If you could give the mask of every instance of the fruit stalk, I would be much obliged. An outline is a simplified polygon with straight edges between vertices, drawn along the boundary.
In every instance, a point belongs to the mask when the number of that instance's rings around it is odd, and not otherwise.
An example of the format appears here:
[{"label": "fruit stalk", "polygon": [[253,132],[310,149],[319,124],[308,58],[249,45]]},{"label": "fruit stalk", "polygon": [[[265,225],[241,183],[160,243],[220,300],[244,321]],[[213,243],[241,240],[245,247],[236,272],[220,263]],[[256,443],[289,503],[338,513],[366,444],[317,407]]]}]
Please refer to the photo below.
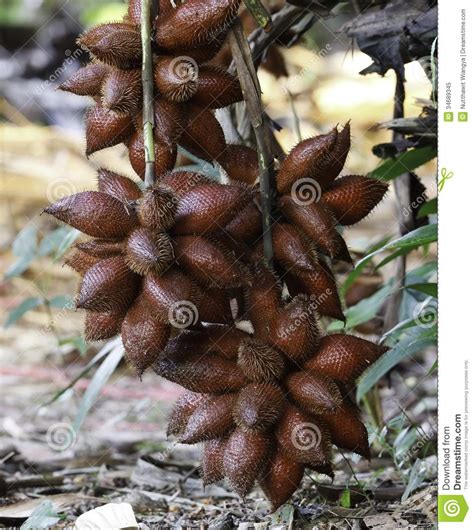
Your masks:
[{"label": "fruit stalk", "polygon": [[250,48],[247,39],[244,35],[241,22],[237,20],[230,34],[230,40],[232,52],[235,62],[239,79],[256,140],[257,146],[260,180],[263,238],[264,258],[268,265],[272,266],[274,253],[271,230],[272,222],[272,210],[274,182],[273,159],[270,143],[265,124],[261,98],[261,89],[253,62]]},{"label": "fruit stalk", "polygon": [[261,27],[266,31],[270,31],[272,28],[272,20],[270,15],[265,7],[260,0],[245,0],[246,7],[250,11],[260,27]]},{"label": "fruit stalk", "polygon": [[141,0],[141,30],[142,52],[142,74],[143,96],[143,117],[144,139],[145,167],[145,185],[150,188],[155,182],[155,172],[154,168],[155,160],[155,153],[153,133],[154,122],[153,103],[153,63],[151,45],[151,22],[150,18],[151,8],[151,0]]}]

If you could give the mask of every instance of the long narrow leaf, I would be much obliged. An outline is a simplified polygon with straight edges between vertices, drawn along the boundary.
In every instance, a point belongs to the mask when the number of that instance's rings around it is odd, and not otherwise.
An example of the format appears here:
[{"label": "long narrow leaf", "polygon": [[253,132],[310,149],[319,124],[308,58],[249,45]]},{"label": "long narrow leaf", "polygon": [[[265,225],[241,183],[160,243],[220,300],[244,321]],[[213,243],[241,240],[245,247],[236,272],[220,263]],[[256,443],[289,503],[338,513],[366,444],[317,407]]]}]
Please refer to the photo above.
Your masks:
[{"label": "long narrow leaf", "polygon": [[42,239],[39,245],[38,250],[38,256],[46,256],[55,252],[57,252],[58,248],[62,245],[64,240],[68,237],[71,231],[71,228],[66,226],[62,226],[45,235]]},{"label": "long narrow leaf", "polygon": [[382,268],[386,265],[399,257],[406,255],[412,250],[408,248],[409,249],[403,248],[405,249],[400,249],[390,254],[378,263],[374,270],[377,271]]},{"label": "long narrow leaf", "polygon": [[357,390],[357,399],[360,400],[366,395],[368,391],[376,385],[379,380],[395,366],[404,359],[421,351],[427,347],[436,343],[436,336],[433,329],[426,330],[422,329],[419,333],[400,342],[393,348],[386,353],[368,369],[360,379]]},{"label": "long narrow leaf", "polygon": [[437,298],[438,296],[438,283],[428,282],[426,283],[417,283],[406,285],[406,289],[412,289],[432,297]]},{"label": "long narrow leaf", "polygon": [[419,488],[422,484],[425,478],[422,467],[423,460],[417,459],[413,465],[411,469],[409,478],[407,486],[402,496],[401,501],[404,502],[408,499],[412,492]]},{"label": "long narrow leaf", "polygon": [[436,214],[438,210],[438,200],[439,199],[435,198],[428,201],[420,207],[420,208],[417,213],[417,218],[420,218],[429,215]]},{"label": "long narrow leaf", "polygon": [[[418,228],[399,238],[392,242],[387,244],[385,248],[389,250],[393,250],[407,248],[411,249],[426,245],[438,240],[438,225],[435,223]],[[378,251],[378,252],[382,251],[383,247]]]},{"label": "long narrow leaf", "polygon": [[418,167],[423,165],[437,156],[436,150],[433,147],[429,146],[428,147],[416,148],[400,154],[395,157],[384,162],[369,174],[371,177],[386,181],[389,181],[405,173],[412,171]]},{"label": "long narrow leaf", "polygon": [[12,325],[29,311],[38,307],[43,304],[43,299],[36,297],[29,297],[24,300],[16,307],[9,313],[8,317],[5,322],[4,327],[6,328]]},{"label": "long narrow leaf", "polygon": [[392,344],[398,340],[405,331],[419,325],[416,319],[410,319],[406,319],[401,321],[388,331],[380,338],[380,342],[386,342],[389,337]]},{"label": "long narrow leaf", "polygon": [[433,260],[424,263],[418,267],[411,270],[407,273],[406,280],[407,284],[413,283],[417,283],[421,281],[428,281],[433,278],[438,269],[438,265],[437,261]]},{"label": "long narrow leaf", "polygon": [[37,247],[38,229],[34,224],[29,224],[19,232],[14,241],[12,245],[12,251],[15,256],[19,257],[32,255],[36,253]]},{"label": "long narrow leaf", "polygon": [[66,234],[61,242],[58,246],[53,260],[57,261],[64,255],[74,242],[78,239],[81,234],[80,230],[74,229],[69,229],[68,233]]},{"label": "long narrow leaf", "polygon": [[123,345],[118,343],[112,350],[105,359],[95,373],[89,384],[79,407],[79,410],[74,422],[74,429],[77,433],[82,425],[89,411],[94,405],[101,390],[107,382],[117,367],[123,356],[124,352]]},{"label": "long narrow leaf", "polygon": [[390,242],[364,257],[358,263],[347,279],[344,285],[343,294],[352,285],[357,278],[377,254],[389,251],[396,253],[383,260],[384,265],[399,256],[421,246],[424,246],[436,241],[438,237],[438,224],[431,224],[419,228],[395,240]]},{"label": "long narrow leaf", "polygon": [[120,338],[117,338],[105,344],[103,347],[87,364],[76,377],[75,377],[63,388],[57,392],[46,402],[41,405],[41,407],[45,407],[49,405],[59,399],[66,391],[75,386],[76,383],[81,379],[97,364],[113,350],[116,346],[121,344]]},{"label": "long narrow leaf", "polygon": [[391,294],[393,287],[393,282],[391,282],[384,286],[371,296],[362,300],[355,305],[349,308],[346,312],[346,323],[344,327],[343,322],[335,321],[328,326],[328,331],[336,331],[344,328],[351,329],[374,318],[386,299]]}]

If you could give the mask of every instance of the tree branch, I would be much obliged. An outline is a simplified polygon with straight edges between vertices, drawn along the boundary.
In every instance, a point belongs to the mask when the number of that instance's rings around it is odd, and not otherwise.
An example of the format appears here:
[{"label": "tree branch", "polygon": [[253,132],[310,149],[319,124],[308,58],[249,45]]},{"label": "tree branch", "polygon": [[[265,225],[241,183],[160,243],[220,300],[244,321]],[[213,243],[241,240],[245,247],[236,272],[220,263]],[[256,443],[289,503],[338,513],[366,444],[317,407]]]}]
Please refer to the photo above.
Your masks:
[{"label": "tree branch", "polygon": [[151,0],[141,0],[141,28],[142,50],[142,74],[143,96],[143,122],[144,142],[145,164],[145,186],[150,187],[155,183],[155,156],[153,132],[154,123],[153,102],[153,64],[151,44],[151,22],[150,18],[151,10]]},{"label": "tree branch", "polygon": [[256,140],[260,173],[260,182],[264,254],[265,260],[270,267],[273,263],[273,246],[271,233],[274,178],[272,148],[265,121],[261,98],[261,91],[259,82],[252,58],[250,47],[244,33],[239,19],[234,26],[230,36],[230,41],[232,52],[245,101]]}]

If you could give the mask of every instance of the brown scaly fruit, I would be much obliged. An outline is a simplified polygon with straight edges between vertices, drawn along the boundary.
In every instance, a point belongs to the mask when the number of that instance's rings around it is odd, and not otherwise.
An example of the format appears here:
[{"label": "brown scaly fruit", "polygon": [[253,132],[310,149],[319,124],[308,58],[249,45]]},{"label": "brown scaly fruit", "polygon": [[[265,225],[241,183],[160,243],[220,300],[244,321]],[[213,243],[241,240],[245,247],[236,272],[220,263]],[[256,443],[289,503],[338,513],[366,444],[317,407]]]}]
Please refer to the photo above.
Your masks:
[{"label": "brown scaly fruit", "polygon": [[225,35],[237,16],[241,0],[191,0],[179,5],[174,9],[170,9],[155,19],[155,40],[159,49],[168,50],[178,50],[208,45],[217,39],[221,39]]},{"label": "brown scaly fruit", "polygon": [[[156,372],[188,389],[171,416],[169,432],[186,444],[204,441],[203,474],[206,483],[226,477],[237,492],[246,496],[257,479],[275,508],[286,501],[299,484],[305,468],[332,474],[330,444],[370,457],[367,434],[349,397],[355,378],[383,352],[383,348],[349,335],[332,335],[322,338],[317,323],[317,312],[343,319],[333,277],[326,263],[318,255],[350,261],[349,252],[335,224],[351,225],[369,213],[385,193],[385,186],[364,177],[351,176],[339,178],[350,144],[349,126],[299,143],[282,163],[277,178],[278,201],[273,235],[278,276],[261,267],[252,274],[220,243],[224,226],[227,238],[254,246],[249,259],[258,263],[260,251],[254,240],[261,234],[257,191],[252,195],[247,187],[218,185],[192,173],[166,173],[175,164],[177,143],[204,160],[219,162],[231,178],[252,185],[258,174],[257,155],[247,147],[226,145],[223,132],[212,111],[242,99],[236,78],[209,64],[223,42],[240,4],[239,0],[189,0],[173,8],[167,0],[159,0],[154,52],[156,172],[160,183],[143,192],[132,181],[106,171],[99,175],[99,192],[84,192],[52,205],[47,211],[94,238],[78,245],[68,261],[83,277],[77,305],[87,310],[86,333],[89,338],[108,338],[120,330],[128,357],[140,373],[153,363]],[[79,39],[95,60],[65,85],[66,90],[93,97],[98,105],[87,116],[87,154],[123,142],[128,146],[132,164],[139,175],[143,176],[143,142],[140,113],[141,108],[139,2],[133,0],[123,22],[98,26]],[[251,335],[233,327],[229,298],[252,280],[246,299],[246,311],[254,330]],[[172,325],[179,329],[194,325],[200,331],[185,331],[170,339]],[[284,282],[294,298],[285,305],[281,300]]]},{"label": "brown scaly fruit", "polygon": [[240,185],[222,185],[208,180],[200,175],[184,172],[166,175],[163,182],[143,192],[133,180],[102,169],[98,173],[99,191],[82,192],[63,199],[47,208],[46,212],[93,238],[78,244],[66,262],[83,276],[76,306],[87,310],[85,334],[86,338],[96,340],[109,338],[121,332],[128,358],[140,374],[149,367],[168,342],[172,326],[180,329],[196,324],[199,320],[215,322],[232,322],[232,316],[229,304],[229,290],[249,283],[249,271],[213,239],[213,235],[229,222],[248,200],[248,190]]},{"label": "brown scaly fruit", "polygon": [[[220,325],[193,332],[187,331],[172,339],[154,367],[158,374],[184,387],[186,391],[178,401],[170,417],[168,432],[183,443],[203,443],[202,475],[205,485],[226,478],[234,490],[241,496],[247,495],[257,481],[275,509],[287,501],[300,484],[305,468],[332,475],[331,444],[370,459],[367,431],[359,418],[359,412],[349,396],[357,377],[384,352],[384,348],[356,336],[337,334],[322,337],[317,322],[316,306],[306,297],[300,296],[286,305],[282,302],[280,285],[272,273],[262,268],[253,282],[250,317],[255,329],[254,335],[250,335],[232,326]],[[262,325],[265,318],[268,326]]]},{"label": "brown scaly fruit", "polygon": [[[283,161],[276,176],[277,196],[272,235],[275,260],[282,277],[292,295],[305,293],[318,301],[318,310],[321,315],[344,320],[335,280],[326,259],[353,262],[345,242],[338,230],[338,225],[345,226],[355,224],[367,216],[383,198],[387,190],[386,183],[367,177],[356,175],[338,177],[343,167],[350,148],[350,127],[348,122],[342,130],[335,128],[329,133],[299,142]],[[261,222],[259,214],[249,215],[257,207],[250,204],[246,219],[242,215],[232,221],[227,230],[231,243],[245,242],[253,248],[250,258],[254,261],[260,261],[263,255],[263,246],[261,242]],[[250,162],[246,168],[249,175],[255,169]],[[250,234],[258,234],[253,240]],[[239,230],[245,224],[246,230]]]},{"label": "brown scaly fruit", "polygon": [[[241,164],[229,156],[222,129],[212,111],[243,100],[238,78],[209,62],[219,50],[239,8],[240,0],[189,0],[173,8],[168,0],[160,0],[159,13],[155,21],[154,75],[155,93],[155,174],[159,177],[172,169],[176,161],[178,144],[205,160],[219,162],[232,178],[237,178]],[[73,93],[92,97],[97,105],[86,114],[86,152],[88,156],[99,150],[123,143],[128,147],[130,162],[138,175],[144,179],[144,154],[141,112],[142,102],[141,66],[140,2],[132,0],[123,22],[102,24],[92,28],[79,38],[78,43],[91,54],[93,62],[78,70],[71,79],[62,84],[59,88]],[[231,146],[230,151],[248,157],[249,153],[243,148]]]}]

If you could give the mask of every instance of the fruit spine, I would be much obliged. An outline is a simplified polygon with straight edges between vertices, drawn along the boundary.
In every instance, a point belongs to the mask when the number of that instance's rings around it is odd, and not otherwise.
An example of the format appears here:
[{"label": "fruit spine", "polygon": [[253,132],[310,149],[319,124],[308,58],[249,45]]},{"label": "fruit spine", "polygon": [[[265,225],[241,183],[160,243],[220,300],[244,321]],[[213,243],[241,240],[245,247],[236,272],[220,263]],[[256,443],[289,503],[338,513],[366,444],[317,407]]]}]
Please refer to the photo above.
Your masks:
[{"label": "fruit spine", "polygon": [[[46,211],[91,237],[77,244],[66,262],[82,276],[77,305],[86,310],[85,335],[90,340],[102,340],[121,333],[127,357],[140,374],[150,366],[160,375],[187,388],[171,415],[169,433],[184,443],[204,442],[203,477],[206,484],[226,477],[239,495],[246,495],[257,480],[275,509],[289,498],[299,485],[305,468],[332,475],[331,444],[369,458],[367,432],[350,397],[356,379],[385,349],[357,337],[339,334],[324,336],[318,324],[319,315],[345,320],[329,261],[351,261],[350,253],[336,226],[355,224],[369,214],[386,192],[386,184],[363,176],[339,176],[350,148],[350,124],[299,143],[280,164],[276,179],[277,186],[272,235],[275,257],[275,272],[263,265],[258,188],[250,188],[257,176],[257,154],[246,146],[228,146],[213,110],[242,100],[238,79],[209,63],[223,44],[241,2],[234,0],[188,0],[173,7],[168,0],[160,0],[158,17],[154,20],[155,156],[156,185],[145,189],[130,179],[103,169],[98,174],[99,191],[79,193],[50,206]],[[79,41],[94,59],[60,88],[95,99],[95,106],[86,117],[87,154],[122,142],[128,145],[130,162],[141,179],[145,164],[141,125],[140,36],[140,1],[131,1],[124,22],[100,25],[85,33]],[[173,171],[178,143],[203,160],[216,161],[227,171],[231,184],[218,184],[195,172]],[[252,333],[240,331],[238,321],[244,318],[251,322]]]}]

